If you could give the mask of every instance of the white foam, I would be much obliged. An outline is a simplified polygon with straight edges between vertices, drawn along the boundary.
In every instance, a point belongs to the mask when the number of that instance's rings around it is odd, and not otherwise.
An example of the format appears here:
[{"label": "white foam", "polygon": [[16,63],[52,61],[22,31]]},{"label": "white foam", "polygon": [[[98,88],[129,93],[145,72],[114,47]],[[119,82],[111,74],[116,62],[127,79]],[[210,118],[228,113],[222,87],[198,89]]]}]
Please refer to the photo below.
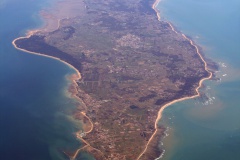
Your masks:
[{"label": "white foam", "polygon": [[161,155],[157,158],[154,160],[159,160],[160,159],[164,156],[165,150],[163,148],[163,151]]}]

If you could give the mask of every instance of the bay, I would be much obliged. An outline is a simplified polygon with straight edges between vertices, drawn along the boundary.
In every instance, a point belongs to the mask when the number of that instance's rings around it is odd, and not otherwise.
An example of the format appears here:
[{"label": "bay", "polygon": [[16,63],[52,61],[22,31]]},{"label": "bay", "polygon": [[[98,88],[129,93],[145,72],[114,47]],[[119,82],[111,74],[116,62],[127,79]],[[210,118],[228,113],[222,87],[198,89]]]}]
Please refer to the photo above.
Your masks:
[{"label": "bay", "polygon": [[[15,49],[12,45],[12,41],[19,36],[24,36],[27,30],[37,28],[45,24],[39,15],[39,13],[42,9],[52,7],[56,1],[45,0],[37,1],[28,0],[22,1],[16,0],[0,1],[0,92],[0,159],[13,160],[53,160],[68,159],[63,153],[63,151],[73,151],[80,147],[81,143],[76,138],[74,133],[81,128],[81,124],[73,119],[72,115],[76,108],[78,102],[69,96],[67,89],[71,82],[66,78],[76,71],[61,62],[48,58],[22,52]],[[87,154],[80,154],[81,159],[91,159]]]}]

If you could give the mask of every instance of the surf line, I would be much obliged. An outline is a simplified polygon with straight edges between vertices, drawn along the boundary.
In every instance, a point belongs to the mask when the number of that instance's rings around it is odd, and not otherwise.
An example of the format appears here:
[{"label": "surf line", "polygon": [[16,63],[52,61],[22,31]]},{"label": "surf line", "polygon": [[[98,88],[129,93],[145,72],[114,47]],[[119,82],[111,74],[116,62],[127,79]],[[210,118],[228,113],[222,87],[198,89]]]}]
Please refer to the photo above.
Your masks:
[{"label": "surf line", "polygon": [[[200,88],[202,87],[202,83],[206,80],[207,80],[211,79],[213,74],[212,73],[207,67],[207,64],[200,52],[197,46],[197,45],[194,44],[192,40],[187,37],[187,36],[182,33],[181,35],[187,40],[189,41],[191,45],[195,48],[197,53],[204,64],[204,68],[206,72],[207,71],[209,75],[208,77],[203,78],[199,81],[199,85],[197,86],[195,90],[197,94],[196,94],[192,96],[185,97],[178,99],[172,101],[168,103],[161,107],[158,113],[157,120],[156,118],[155,125],[155,131],[150,138],[147,144],[146,145],[145,149],[141,152],[137,159],[138,160],[142,157],[147,150],[149,145],[156,134],[157,134],[158,130],[158,123],[161,118],[162,118],[162,114],[164,110],[164,109],[173,104],[178,102],[186,100],[195,98],[199,96],[200,96],[199,89]],[[160,14],[157,8],[156,8],[159,3],[162,0],[156,0],[152,7],[155,11],[157,14],[158,19],[160,22]],[[171,28],[171,30],[177,34],[179,34],[174,28],[170,22],[165,22],[168,23]]]}]

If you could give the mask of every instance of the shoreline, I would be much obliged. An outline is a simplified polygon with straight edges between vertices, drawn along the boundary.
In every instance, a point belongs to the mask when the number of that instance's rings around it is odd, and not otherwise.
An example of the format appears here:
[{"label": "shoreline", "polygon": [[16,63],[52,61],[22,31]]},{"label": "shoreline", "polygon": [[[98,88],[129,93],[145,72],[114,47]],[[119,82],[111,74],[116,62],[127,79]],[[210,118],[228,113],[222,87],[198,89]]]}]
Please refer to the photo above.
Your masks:
[{"label": "shoreline", "polygon": [[[18,47],[17,46],[15,43],[16,41],[22,39],[31,37],[35,32],[32,33],[25,37],[19,37],[13,40],[12,43],[12,44],[16,49],[27,53],[36,55],[46,57],[57,60],[65,64],[76,71],[78,76],[74,81],[75,81],[75,84],[77,80],[81,79],[81,73],[72,65],[64,61],[59,58],[51,56],[36,52],[29,51]],[[33,31],[28,31],[31,32]]]},{"label": "shoreline", "polygon": [[156,8],[161,1],[162,0],[156,0],[152,6],[153,10],[156,12],[159,22],[161,18],[160,13],[157,8]]},{"label": "shoreline", "polygon": [[[66,78],[70,80],[71,84],[70,83],[70,87],[72,84],[74,91],[71,92],[70,95],[71,96],[79,102],[83,104],[85,108],[87,107],[83,101],[77,96],[77,87],[78,85],[76,81],[80,80],[81,78],[81,73],[72,65],[64,61],[59,58],[52,56],[47,55],[40,53],[26,50],[26,49],[19,48],[15,43],[18,40],[31,37],[35,33],[42,30],[38,29],[35,29],[33,30],[28,30],[25,37],[20,37],[16,38],[12,41],[12,45],[18,50],[31,54],[39,56],[41,56],[57,60],[65,64],[69,67],[75,70],[77,72],[70,75],[69,78],[67,76]],[[63,151],[63,153],[64,153],[71,158],[75,159],[81,150],[85,149],[85,148],[89,147],[101,153],[101,151],[93,147],[85,140],[80,136],[79,137],[79,133],[82,131],[80,131],[76,132],[76,138],[86,144],[87,145],[85,145],[76,150],[73,156],[69,156],[68,154]],[[91,127],[89,131],[84,131],[83,129],[83,133],[86,134],[90,133],[93,130],[94,126],[91,120],[86,114],[86,113],[82,111],[81,114],[87,118],[91,125]],[[58,26],[61,24],[59,22]],[[61,20],[58,21],[60,22]]]},{"label": "shoreline", "polygon": [[[192,40],[182,33],[176,31],[170,22],[164,21],[171,27],[172,31],[176,33],[177,34],[181,34],[185,39],[189,41],[191,45],[195,47],[197,53],[204,64],[204,68],[209,74],[209,76],[200,80],[198,83],[198,87],[194,90],[198,93],[194,95],[174,100],[162,106],[158,112],[157,118],[154,125],[155,129],[155,130],[148,142],[145,148],[135,160],[139,160],[146,151],[147,151],[148,147],[152,140],[154,138],[158,131],[158,122],[161,120],[164,109],[173,104],[182,101],[198,97],[200,94],[198,89],[202,87],[202,83],[206,80],[212,78],[212,72],[208,70],[207,64],[199,50],[199,48],[194,44]],[[75,70],[77,72],[72,74],[70,80],[76,92],[72,92],[71,95],[72,97],[78,99],[76,100],[82,103],[83,103],[82,101],[77,95],[77,88],[78,86],[77,81],[82,78],[81,77],[81,73],[72,65],[56,57],[47,55],[41,53],[29,51],[25,49],[20,48],[14,43],[18,40],[21,39],[28,38],[35,34],[36,32],[41,31],[42,27],[40,25],[40,29],[30,30],[28,30],[26,36],[24,37],[19,37],[13,40],[12,43],[13,45],[16,49],[27,53],[50,58],[57,60],[67,65],[71,68]],[[96,148],[91,147],[91,145],[81,137],[78,136],[78,135],[80,131],[76,133],[77,140],[78,139],[85,143],[86,145],[76,150],[74,156],[71,158],[76,158],[79,152],[84,149],[88,147],[95,149]],[[161,1],[162,0],[156,0],[152,6],[157,15],[158,20],[160,21],[161,17],[160,18],[160,13],[157,8],[156,8]],[[90,130],[86,132],[85,131],[82,133],[89,133],[93,130],[94,126],[89,117],[87,117],[86,113],[85,112],[81,112],[82,115],[88,118],[89,121],[91,124],[91,128]],[[60,25],[61,19],[59,19],[58,22],[58,28]],[[164,152],[160,155],[161,156],[155,159],[162,158]],[[85,107],[87,107],[84,103],[84,108]],[[101,152],[100,150],[97,151]]]},{"label": "shoreline", "polygon": [[[36,29],[31,31],[32,30],[27,31],[27,36],[23,37],[20,37],[16,38],[12,41],[12,45],[18,50],[31,54],[39,56],[41,56],[49,58],[60,61],[61,62],[65,64],[69,67],[75,70],[76,73],[71,74],[69,78],[65,77],[70,80],[71,83],[70,86],[72,85],[75,91],[72,91],[70,94],[70,96],[77,100],[77,101],[82,103],[81,99],[77,96],[77,86],[78,86],[76,81],[80,79],[81,79],[81,73],[72,65],[64,61],[59,58],[51,56],[36,52],[29,51],[18,47],[17,46],[15,43],[16,41],[24,38],[28,38],[32,36],[35,33],[39,31],[40,31],[40,29]],[[85,140],[76,135],[77,139],[78,139],[85,143],[86,145],[76,150],[75,155],[74,153],[73,159],[74,157],[75,159],[79,152],[85,148],[90,146]],[[83,133],[90,133],[93,129],[93,124],[90,120],[88,117],[88,119],[91,124],[91,129],[88,131]],[[81,114],[87,117],[85,113],[83,112],[81,112]],[[68,157],[69,155],[67,154],[63,151]],[[77,135],[79,131],[80,132],[79,130],[77,133]]]},{"label": "shoreline", "polygon": [[[164,21],[167,23],[168,23],[172,30],[174,32],[177,34],[181,34],[185,39],[189,41],[192,46],[196,48],[197,53],[204,64],[204,68],[209,74],[209,76],[201,79],[198,84],[199,84],[197,88],[194,90],[198,93],[192,96],[185,97],[178,99],[172,101],[162,106],[158,112],[158,114],[157,118],[155,122],[155,131],[149,140],[145,148],[141,154],[140,154],[136,160],[139,160],[142,156],[147,150],[149,145],[150,144],[152,139],[154,138],[158,131],[158,122],[161,120],[163,111],[169,106],[178,102],[180,102],[186,100],[192,99],[197,97],[200,96],[199,89],[200,88],[202,87],[202,83],[206,80],[208,80],[212,78],[213,73],[210,71],[209,70],[207,66],[207,62],[205,61],[196,44],[194,44],[192,40],[188,38],[185,34],[181,33],[178,33],[174,28],[170,22]],[[162,0],[156,0],[152,6],[152,7],[155,11],[157,15],[159,22],[160,20],[160,14],[157,8],[156,8],[160,2]],[[164,151],[159,157],[154,160],[164,157],[163,156]]]}]

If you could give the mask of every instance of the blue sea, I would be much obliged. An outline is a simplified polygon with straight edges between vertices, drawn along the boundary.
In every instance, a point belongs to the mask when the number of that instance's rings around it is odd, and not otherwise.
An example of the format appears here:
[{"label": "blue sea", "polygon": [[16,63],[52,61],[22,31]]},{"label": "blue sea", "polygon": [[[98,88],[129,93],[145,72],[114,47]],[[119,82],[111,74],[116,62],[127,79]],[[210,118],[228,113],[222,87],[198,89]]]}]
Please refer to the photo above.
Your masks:
[{"label": "blue sea", "polygon": [[164,148],[165,152],[161,159],[168,160],[240,160],[240,154],[239,150],[240,146],[240,0],[200,0],[162,0],[158,5],[158,9],[162,20],[171,22],[179,31],[192,38],[197,45],[201,48],[202,52],[205,57],[214,61],[219,65],[219,70],[216,74],[220,81],[205,81],[201,91],[204,95],[203,98],[198,98],[177,103],[168,107],[163,113],[163,117],[158,124],[169,128],[160,146]]},{"label": "blue sea", "polygon": [[[1,0],[0,3],[0,89],[0,160],[55,160],[68,159],[63,153],[63,151],[73,151],[82,145],[75,137],[73,133],[82,128],[80,122],[76,122],[71,116],[76,108],[77,102],[66,93],[70,82],[67,77],[76,72],[64,64],[56,60],[22,52],[15,49],[12,45],[12,41],[19,36],[24,36],[27,30],[37,28],[44,24],[39,16],[39,11],[44,8],[49,7],[54,4],[54,1],[46,0],[37,1],[29,0],[19,1],[21,0]],[[82,154],[77,158],[82,159],[89,159],[87,154]]]},{"label": "blue sea", "polygon": [[[71,115],[75,110],[78,103],[72,98],[68,96],[67,91],[70,81],[66,78],[75,72],[75,71],[59,61],[18,51],[12,45],[12,40],[20,36],[24,36],[27,30],[37,28],[43,25],[43,22],[39,16],[39,11],[47,7],[51,7],[56,0],[43,0],[39,1],[29,0],[22,1],[16,0],[0,0],[0,46],[0,160],[61,160],[69,159],[61,151],[72,151],[82,146],[81,143],[75,138],[74,133],[81,128],[81,123],[74,120]],[[206,81],[200,92],[205,93],[205,98],[189,100],[169,106],[164,112],[159,124],[168,127],[167,135],[159,145],[165,149],[163,160],[196,160],[200,159],[213,160],[236,160],[240,159],[240,114],[240,16],[240,0],[200,0],[162,0],[158,5],[161,15],[162,20],[170,21],[178,30],[190,37],[199,45],[202,50],[204,55],[219,64],[219,72],[215,73],[222,81]],[[84,160],[89,160],[94,158],[84,153],[79,155],[77,159]]]}]

